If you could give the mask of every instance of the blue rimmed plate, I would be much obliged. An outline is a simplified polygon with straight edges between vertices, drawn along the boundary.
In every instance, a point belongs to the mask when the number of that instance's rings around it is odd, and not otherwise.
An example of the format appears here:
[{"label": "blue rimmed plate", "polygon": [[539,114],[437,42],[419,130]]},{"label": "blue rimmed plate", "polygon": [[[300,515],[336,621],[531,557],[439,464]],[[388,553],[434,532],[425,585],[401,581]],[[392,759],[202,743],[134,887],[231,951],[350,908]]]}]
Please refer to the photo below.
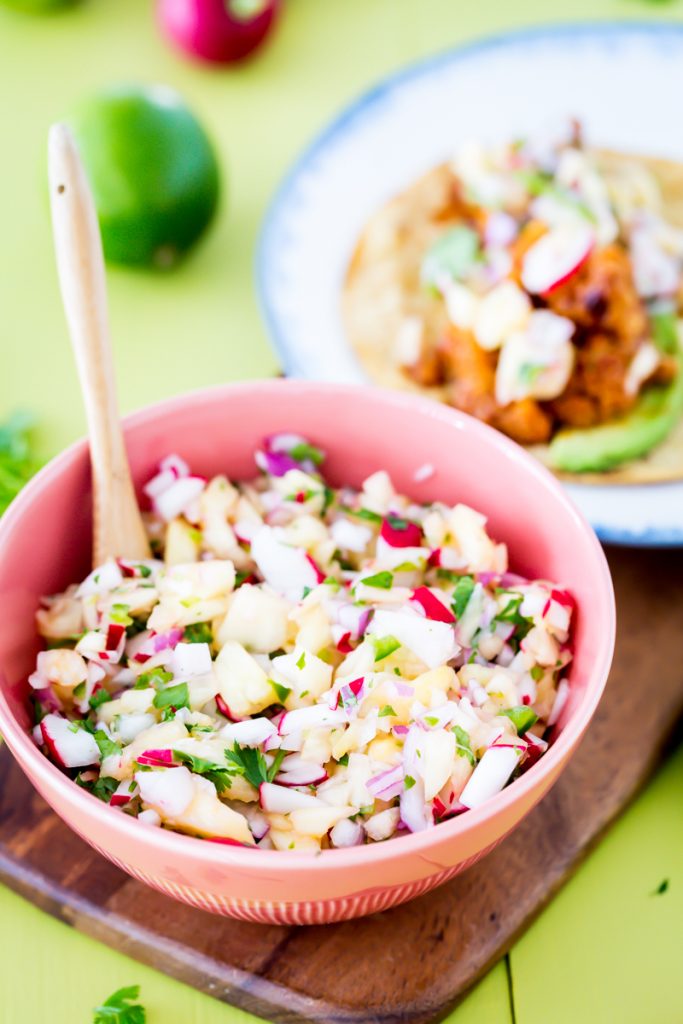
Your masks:
[{"label": "blue rimmed plate", "polygon": [[[341,315],[341,290],[350,256],[367,219],[378,207],[452,152],[459,138],[478,137],[493,141],[521,135],[560,116],[579,116],[592,143],[605,147],[683,160],[683,134],[672,129],[672,103],[683,94],[683,25],[626,23],[559,26],[514,33],[470,44],[415,65],[388,79],[353,103],[310,145],[281,184],[265,219],[257,260],[257,275],[262,308],[271,337],[287,374],[313,379],[353,382],[368,380],[345,337]],[[570,485],[568,489],[604,541],[641,546],[683,546],[683,482],[679,483],[640,485]]]}]

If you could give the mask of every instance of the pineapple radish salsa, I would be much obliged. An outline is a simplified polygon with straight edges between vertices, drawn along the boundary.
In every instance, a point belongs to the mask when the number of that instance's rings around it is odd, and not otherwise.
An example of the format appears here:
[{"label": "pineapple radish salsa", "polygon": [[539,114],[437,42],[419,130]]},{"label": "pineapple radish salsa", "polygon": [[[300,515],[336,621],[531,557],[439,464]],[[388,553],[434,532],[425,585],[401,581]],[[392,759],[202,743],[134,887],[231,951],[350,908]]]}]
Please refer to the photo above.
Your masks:
[{"label": "pineapple radish salsa", "polygon": [[[378,841],[421,830],[482,804],[532,764],[548,748],[542,734],[557,720],[569,692],[562,673],[570,660],[571,595],[549,582],[525,579],[508,571],[506,546],[489,538],[484,517],[467,505],[417,504],[395,492],[387,472],[375,472],[359,489],[329,487],[322,476],[324,453],[299,436],[284,434],[269,437],[255,456],[260,475],[248,484],[194,476],[181,457],[168,456],[145,488],[153,510],[145,516],[155,558],[145,562],[109,561],[65,593],[45,599],[36,619],[46,645],[29,680],[36,712],[35,743],[83,788],[139,821],[219,842],[279,850],[317,850]],[[434,470],[422,466],[414,476],[422,480]]]}]

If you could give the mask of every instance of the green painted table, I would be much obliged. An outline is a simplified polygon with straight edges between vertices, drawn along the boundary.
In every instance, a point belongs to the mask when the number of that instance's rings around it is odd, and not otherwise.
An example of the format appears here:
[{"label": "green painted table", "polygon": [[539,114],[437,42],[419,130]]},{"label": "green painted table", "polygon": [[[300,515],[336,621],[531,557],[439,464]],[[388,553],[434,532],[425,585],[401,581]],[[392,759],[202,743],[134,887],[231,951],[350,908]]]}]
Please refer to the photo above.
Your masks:
[{"label": "green painted table", "polygon": [[[113,81],[167,81],[183,91],[217,141],[228,178],[227,198],[212,234],[183,268],[168,277],[112,270],[109,285],[122,405],[127,410],[178,391],[218,381],[271,374],[278,369],[258,315],[252,276],[253,253],[260,217],[277,180],[304,143],[342,105],[376,79],[410,61],[478,35],[564,17],[607,18],[682,17],[681,6],[622,0],[568,0],[551,8],[541,0],[482,0],[470,6],[449,0],[290,0],[275,40],[251,65],[232,71],[207,71],[186,64],[162,43],[153,26],[150,0],[87,0],[77,9],[49,18],[28,18],[0,11],[0,123],[3,132],[0,207],[0,340],[4,357],[0,385],[0,417],[19,405],[35,409],[41,418],[40,445],[47,456],[83,432],[83,418],[58,297],[43,181],[46,127],[84,93]],[[683,752],[682,748],[527,934],[451,1016],[452,1024],[564,1024],[601,1022],[679,1024],[683,1019],[680,955],[683,912]],[[0,887],[0,1024],[90,1024],[90,1008],[121,984],[141,983],[151,1024],[237,1024],[251,1019],[72,932]]]}]

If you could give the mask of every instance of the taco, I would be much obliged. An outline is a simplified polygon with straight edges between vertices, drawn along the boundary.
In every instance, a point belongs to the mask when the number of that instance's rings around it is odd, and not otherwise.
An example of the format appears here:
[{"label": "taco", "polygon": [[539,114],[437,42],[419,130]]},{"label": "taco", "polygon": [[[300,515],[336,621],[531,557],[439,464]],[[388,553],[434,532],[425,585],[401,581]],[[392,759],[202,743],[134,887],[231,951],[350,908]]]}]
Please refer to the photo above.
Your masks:
[{"label": "taco", "polygon": [[683,304],[683,166],[669,161],[589,149],[583,144],[580,126],[573,121],[539,137],[488,147],[473,142],[463,145],[452,160],[433,169],[371,217],[353,255],[344,287],[343,312],[346,330],[364,368],[378,384],[422,391],[480,418],[529,448],[557,473],[602,482],[644,482],[683,478],[683,354],[680,315]]}]

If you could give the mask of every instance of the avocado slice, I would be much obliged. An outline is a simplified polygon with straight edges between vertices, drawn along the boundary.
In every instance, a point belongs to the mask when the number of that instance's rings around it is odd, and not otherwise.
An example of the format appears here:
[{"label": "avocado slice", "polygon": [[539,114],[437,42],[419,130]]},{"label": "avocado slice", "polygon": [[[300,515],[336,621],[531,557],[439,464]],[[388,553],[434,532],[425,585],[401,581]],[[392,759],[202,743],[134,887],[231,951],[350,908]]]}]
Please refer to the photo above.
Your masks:
[{"label": "avocado slice", "polygon": [[572,473],[605,472],[627,462],[641,458],[666,439],[683,414],[683,352],[678,357],[678,374],[668,386],[648,388],[631,412],[618,421],[586,429],[560,431],[549,445],[549,460],[552,467],[559,471]]}]

